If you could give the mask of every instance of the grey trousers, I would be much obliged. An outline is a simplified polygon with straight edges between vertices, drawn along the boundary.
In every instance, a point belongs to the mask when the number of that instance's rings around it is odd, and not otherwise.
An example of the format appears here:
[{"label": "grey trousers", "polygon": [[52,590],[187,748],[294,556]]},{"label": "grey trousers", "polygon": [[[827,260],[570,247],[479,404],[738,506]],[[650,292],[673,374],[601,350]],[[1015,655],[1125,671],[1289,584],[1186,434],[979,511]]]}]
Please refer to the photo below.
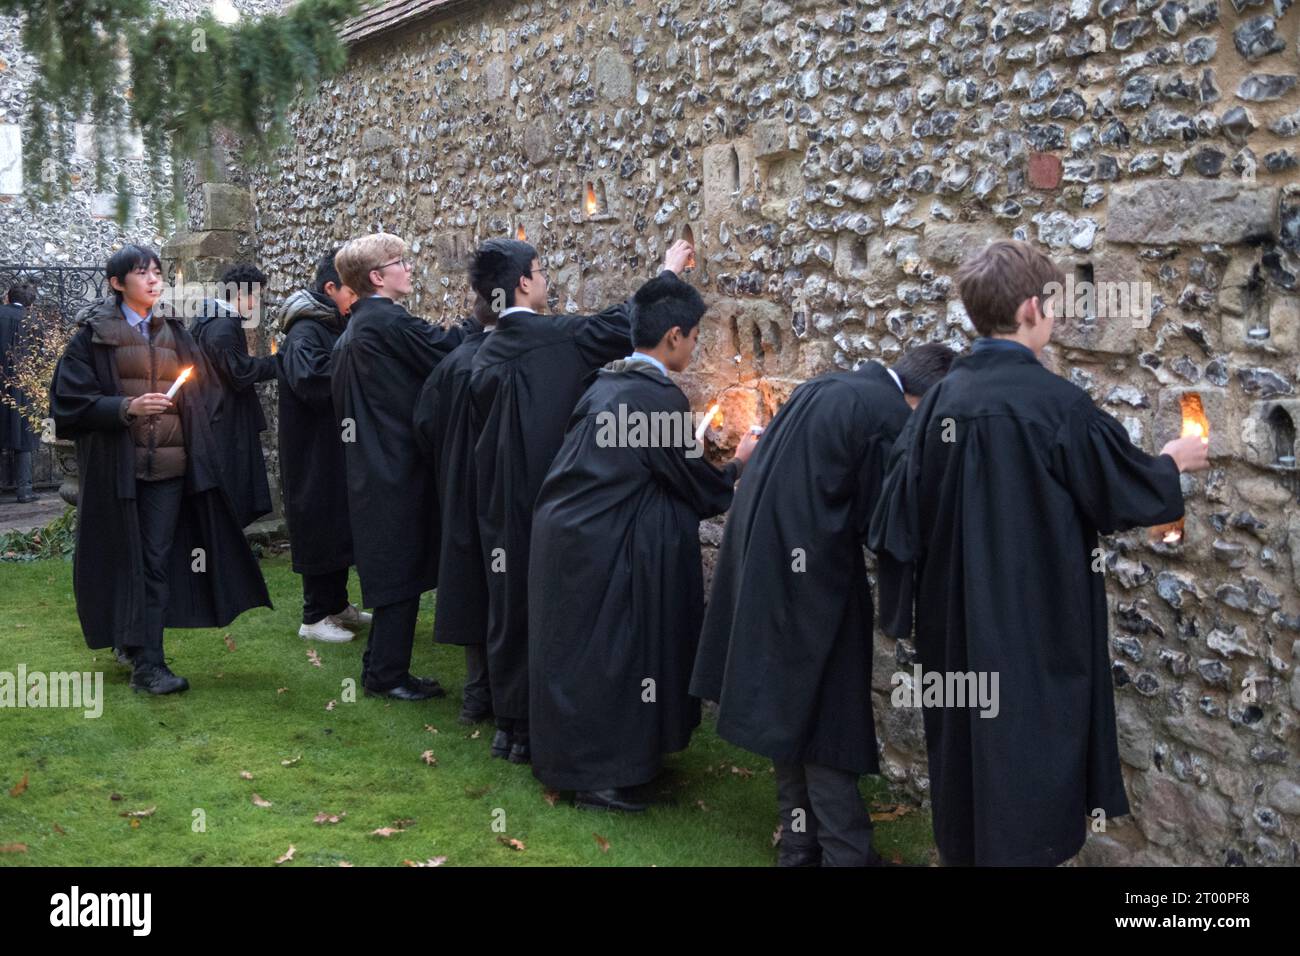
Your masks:
[{"label": "grey trousers", "polygon": [[840,866],[865,866],[877,864],[880,859],[872,845],[873,830],[869,814],[858,791],[859,774],[816,764],[790,764],[776,763],[775,768],[782,831],[778,866],[809,865]]}]

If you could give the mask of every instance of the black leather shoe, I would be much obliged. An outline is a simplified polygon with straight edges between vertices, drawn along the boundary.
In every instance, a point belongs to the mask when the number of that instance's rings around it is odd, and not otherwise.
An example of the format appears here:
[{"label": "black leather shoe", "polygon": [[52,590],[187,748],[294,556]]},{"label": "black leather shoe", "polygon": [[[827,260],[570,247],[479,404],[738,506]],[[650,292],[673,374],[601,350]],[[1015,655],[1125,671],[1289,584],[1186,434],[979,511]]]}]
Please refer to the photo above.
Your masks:
[{"label": "black leather shoe", "polygon": [[145,665],[134,668],[130,682],[131,688],[135,691],[145,691],[154,695],[163,695],[187,690],[189,685],[186,679],[172,673],[166,665]]},{"label": "black leather shoe", "polygon": [[491,756],[498,758],[507,758],[510,752],[511,746],[510,736],[508,732],[497,728],[491,744]]},{"label": "black leather shoe", "polygon": [[604,810],[610,810],[624,812],[644,812],[647,808],[646,804],[637,802],[630,798],[627,788],[610,788],[594,791],[578,791],[575,795],[575,807],[583,809]]},{"label": "black leather shoe", "polygon": [[437,696],[430,687],[416,682],[400,684],[385,690],[366,687],[364,691],[365,696],[407,701],[421,701],[430,699]]},{"label": "black leather shoe", "polygon": [[115,659],[119,664],[130,667],[134,665],[129,655],[121,647],[113,647]]},{"label": "black leather shoe", "polygon": [[20,504],[26,504],[35,502],[41,499],[40,495],[34,493],[24,496],[18,496],[15,501]]},{"label": "black leather shoe", "polygon": [[529,743],[527,739],[520,740],[513,737],[508,758],[509,762],[517,764],[527,764],[531,763],[531,752]]},{"label": "black leather shoe", "polygon": [[791,867],[820,867],[822,862],[822,852],[819,846],[792,848],[788,850],[783,845],[778,855],[777,866],[782,868]]},{"label": "black leather shoe", "polygon": [[411,680],[425,688],[430,690],[430,696],[436,698],[441,698],[446,696],[446,691],[434,677],[416,677],[412,676]]}]

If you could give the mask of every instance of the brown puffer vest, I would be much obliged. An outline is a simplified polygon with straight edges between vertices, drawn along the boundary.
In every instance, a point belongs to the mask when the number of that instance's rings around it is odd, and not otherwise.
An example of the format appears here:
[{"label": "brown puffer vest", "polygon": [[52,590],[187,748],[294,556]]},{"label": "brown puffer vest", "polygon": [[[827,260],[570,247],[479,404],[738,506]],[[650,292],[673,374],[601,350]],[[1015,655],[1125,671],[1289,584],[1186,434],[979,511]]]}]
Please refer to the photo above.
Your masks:
[{"label": "brown puffer vest", "polygon": [[[133,399],[149,392],[166,393],[181,371],[172,329],[157,313],[150,318],[150,337],[148,341],[122,317],[117,318],[97,317],[96,324],[97,338],[115,347],[115,363],[123,394]],[[132,417],[129,425],[135,446],[135,475],[138,480],[160,480],[184,476],[187,464],[182,425],[178,407],[174,405],[160,415]]]}]

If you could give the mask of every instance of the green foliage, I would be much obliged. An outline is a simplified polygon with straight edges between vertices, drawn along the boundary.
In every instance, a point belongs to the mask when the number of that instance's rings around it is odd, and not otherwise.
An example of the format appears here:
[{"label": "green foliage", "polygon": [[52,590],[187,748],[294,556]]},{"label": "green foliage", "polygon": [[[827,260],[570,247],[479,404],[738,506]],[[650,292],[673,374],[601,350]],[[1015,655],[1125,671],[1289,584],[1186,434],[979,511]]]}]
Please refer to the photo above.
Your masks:
[{"label": "green foliage", "polygon": [[70,562],[74,550],[76,537],[76,508],[68,505],[64,514],[45,527],[26,532],[12,531],[0,534],[0,561],[30,561],[49,558],[61,558]]},{"label": "green foliage", "polygon": [[[170,18],[148,0],[0,0],[0,14],[23,15],[22,45],[38,61],[26,118],[25,177],[46,201],[67,188],[73,125],[88,115],[95,122],[96,182],[100,190],[107,190],[109,131],[138,126],[144,144],[162,230],[166,230],[183,206],[182,161],[209,143],[212,127],[227,127],[244,141],[249,161],[269,158],[284,136],[283,117],[294,99],[346,65],[347,51],[335,32],[341,22],[359,12],[370,0],[302,0],[283,14],[226,26],[207,13],[193,21]],[[129,214],[125,178],[116,181],[120,222]],[[170,195],[163,195],[164,169],[170,158],[172,169]]]}]

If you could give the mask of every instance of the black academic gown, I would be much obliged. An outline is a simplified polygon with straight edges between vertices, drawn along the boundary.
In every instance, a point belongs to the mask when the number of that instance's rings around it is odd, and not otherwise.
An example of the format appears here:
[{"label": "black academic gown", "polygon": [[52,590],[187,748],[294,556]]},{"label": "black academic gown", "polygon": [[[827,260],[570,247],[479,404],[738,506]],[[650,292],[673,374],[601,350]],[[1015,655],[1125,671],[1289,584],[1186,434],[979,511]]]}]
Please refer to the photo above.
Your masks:
[{"label": "black academic gown", "polygon": [[289,297],[281,312],[280,323],[285,336],[280,351],[279,421],[278,428],[280,479],[294,571],[303,575],[317,575],[344,570],[353,564],[352,534],[349,517],[344,448],[331,401],[331,352],[346,322],[328,298],[302,289]]},{"label": "black academic gown", "polygon": [[470,414],[470,380],[473,358],[490,332],[474,331],[436,367],[426,381],[416,405],[414,417],[415,436],[436,479],[439,539],[434,542],[438,550],[438,590],[434,634],[436,642],[455,645],[483,645],[486,640],[488,607],[487,584],[478,527],[474,462],[475,433]]},{"label": "black academic gown", "polygon": [[898,385],[882,365],[870,361],[854,371],[828,373],[799,385],[766,428],[746,469],[728,519],[715,570],[691,686],[692,694],[719,702],[718,734],[732,743],[780,762],[819,764],[860,774],[879,771],[871,698],[873,607],[862,547],[891,446],[911,412]]},{"label": "black academic gown", "polygon": [[244,527],[273,510],[260,434],[268,428],[255,384],[276,378],[278,362],[276,356],[257,357],[249,354],[247,340],[239,315],[223,301],[205,300],[203,314],[194,319],[194,336],[217,374],[225,393],[220,419],[212,424],[221,454],[222,470],[237,518]]},{"label": "black academic gown", "polygon": [[471,388],[474,423],[479,436],[475,451],[480,537],[488,570],[489,620],[486,647],[494,712],[504,719],[528,719],[527,573],[532,512],[539,489],[562,442],[567,422],[591,371],[631,352],[629,301],[621,302],[594,316],[552,315],[518,312],[501,315],[496,328],[474,357]]},{"label": "black academic gown", "polygon": [[[1107,607],[1103,575],[1091,570],[1098,534],[1173,521],[1184,513],[1178,472],[1171,458],[1144,455],[1116,420],[1096,407],[1084,391],[1043,368],[1027,350],[988,350],[958,358],[948,376],[930,390],[900,437],[870,528],[870,545],[881,557],[915,565],[915,641],[923,671],[998,673],[998,716],[979,717],[979,708],[924,707],[936,843],[946,863],[981,865],[1055,865],[1075,855],[1085,839],[1085,816],[1100,807],[1109,818],[1129,813],[1119,764],[1107,635]],[[882,579],[882,605],[894,604],[887,629],[897,637],[908,637],[911,604],[906,586],[886,589]]]},{"label": "black academic gown", "polygon": [[679,436],[690,436],[693,429],[688,399],[668,377],[648,364],[632,361],[601,371],[574,410],[570,427],[539,494],[533,522],[529,571],[529,630],[530,730],[533,772],[544,784],[557,789],[592,790],[641,784],[654,778],[664,754],[685,749],[700,718],[700,702],[687,693],[703,609],[703,581],[699,537],[699,520],[724,512],[731,502],[737,467],[716,468],[684,447],[610,447],[621,405],[627,416],[669,413],[682,419]]},{"label": "black academic gown", "polygon": [[[76,440],[79,482],[77,533],[73,564],[73,585],[78,615],[88,647],[101,649],[120,644],[143,629],[145,605],[143,555],[136,502],[135,451],[130,431],[121,418],[122,392],[112,345],[98,339],[93,312],[70,341],[55,370],[50,391],[51,410],[58,438]],[[214,372],[181,321],[168,318],[181,366],[194,365],[195,372],[174,398],[180,410],[187,457],[183,502],[171,551],[168,600],[163,623],[168,628],[224,627],[249,607],[272,607],[259,566],[243,535],[221,480],[219,453],[209,422],[220,395]],[[195,548],[203,548],[204,571],[195,571]],[[116,308],[110,298],[97,309]]]},{"label": "black academic gown", "polygon": [[21,333],[27,314],[21,306],[0,304],[0,387],[14,404],[0,402],[0,449],[21,452],[33,452],[38,446],[37,436],[19,410],[28,403],[21,390],[14,386],[15,365],[18,359],[17,348],[21,343]]},{"label": "black academic gown", "polygon": [[416,317],[386,297],[371,297],[358,300],[334,349],[331,388],[336,421],[343,439],[354,555],[365,607],[382,607],[415,598],[437,586],[438,531],[434,474],[422,457],[413,432],[413,413],[420,391],[435,366],[462,341],[465,331],[461,326],[445,329]]}]

